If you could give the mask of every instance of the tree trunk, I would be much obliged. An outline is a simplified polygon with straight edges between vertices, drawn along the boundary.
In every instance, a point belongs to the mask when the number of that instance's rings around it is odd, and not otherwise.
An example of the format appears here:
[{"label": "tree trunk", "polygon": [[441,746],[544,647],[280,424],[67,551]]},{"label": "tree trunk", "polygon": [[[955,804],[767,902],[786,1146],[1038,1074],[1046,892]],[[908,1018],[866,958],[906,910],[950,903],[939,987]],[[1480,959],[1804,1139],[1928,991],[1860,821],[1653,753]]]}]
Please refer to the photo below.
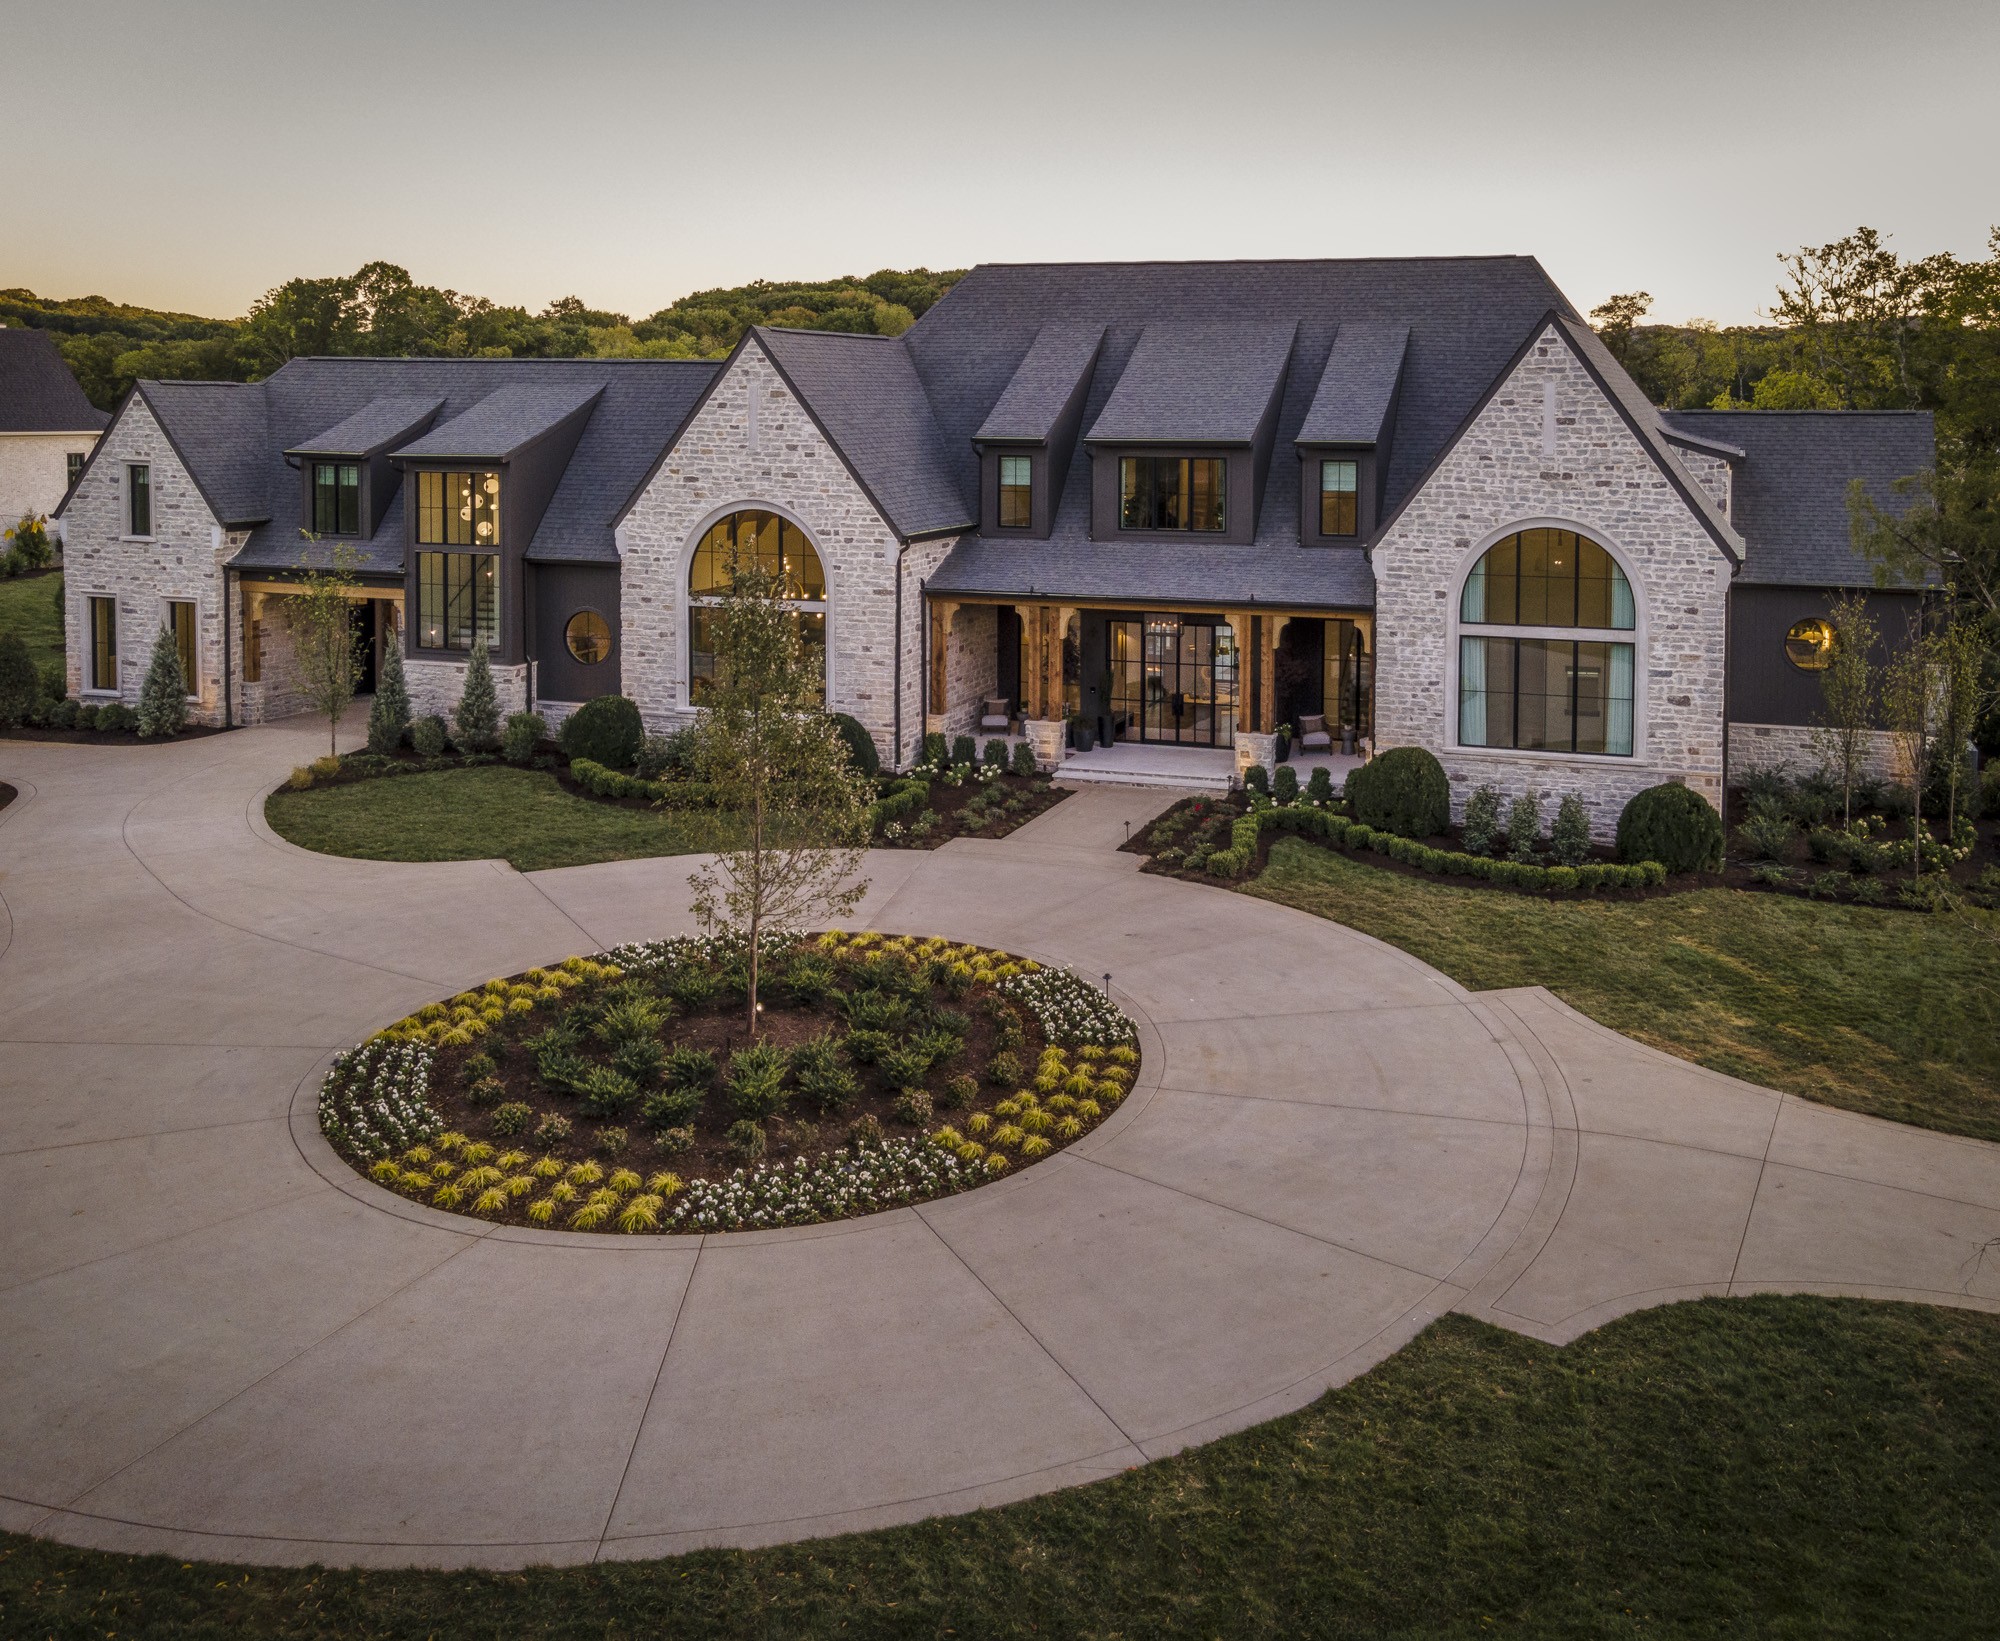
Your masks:
[{"label": "tree trunk", "polygon": [[749,1041],[754,1044],[758,1034],[761,933],[761,917],[764,887],[763,876],[763,830],[764,802],[761,782],[753,803],[751,844],[752,876],[747,1030]]}]

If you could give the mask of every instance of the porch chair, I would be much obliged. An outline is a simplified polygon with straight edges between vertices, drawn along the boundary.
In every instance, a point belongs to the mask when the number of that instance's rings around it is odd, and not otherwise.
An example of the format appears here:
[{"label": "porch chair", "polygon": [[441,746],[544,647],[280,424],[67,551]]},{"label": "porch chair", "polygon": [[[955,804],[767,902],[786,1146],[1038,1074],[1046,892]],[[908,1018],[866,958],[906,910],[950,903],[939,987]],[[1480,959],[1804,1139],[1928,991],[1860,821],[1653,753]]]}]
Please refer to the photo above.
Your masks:
[{"label": "porch chair", "polygon": [[982,702],[982,714],[978,726],[980,730],[1003,734],[1008,733],[1011,725],[1010,702],[1007,698],[985,698]]},{"label": "porch chair", "polygon": [[1326,726],[1326,720],[1324,714],[1302,716],[1299,721],[1301,732],[1299,742],[1301,750],[1305,752],[1322,751],[1331,751],[1332,737]]}]

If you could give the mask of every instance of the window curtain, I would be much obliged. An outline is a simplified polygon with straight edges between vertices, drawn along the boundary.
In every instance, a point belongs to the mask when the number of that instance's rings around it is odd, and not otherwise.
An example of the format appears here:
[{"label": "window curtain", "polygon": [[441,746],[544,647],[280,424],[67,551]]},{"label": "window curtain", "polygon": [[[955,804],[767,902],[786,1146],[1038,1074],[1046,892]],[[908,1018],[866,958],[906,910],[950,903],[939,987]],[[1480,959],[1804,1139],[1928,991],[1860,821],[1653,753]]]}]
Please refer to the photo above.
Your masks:
[{"label": "window curtain", "polygon": [[[1611,624],[1614,629],[1624,631],[1632,630],[1636,623],[1634,601],[1629,581],[1614,562],[1611,567]],[[1629,648],[1626,652],[1629,679],[1630,655]]]},{"label": "window curtain", "polygon": [[[1608,645],[1610,664],[1606,737],[1607,753],[1630,756],[1633,752],[1635,647],[1627,644]],[[1629,608],[1630,593],[1621,576],[1614,586],[1623,591]]]},{"label": "window curtain", "polygon": [[1470,622],[1484,622],[1486,618],[1486,592],[1487,560],[1486,555],[1482,555],[1467,579],[1463,593],[1461,619]]},{"label": "window curtain", "polygon": [[[1466,637],[1461,639],[1460,680],[1460,744],[1468,746],[1483,746],[1487,744],[1486,641],[1480,638]],[[1468,600],[1472,592],[1468,586]]]}]

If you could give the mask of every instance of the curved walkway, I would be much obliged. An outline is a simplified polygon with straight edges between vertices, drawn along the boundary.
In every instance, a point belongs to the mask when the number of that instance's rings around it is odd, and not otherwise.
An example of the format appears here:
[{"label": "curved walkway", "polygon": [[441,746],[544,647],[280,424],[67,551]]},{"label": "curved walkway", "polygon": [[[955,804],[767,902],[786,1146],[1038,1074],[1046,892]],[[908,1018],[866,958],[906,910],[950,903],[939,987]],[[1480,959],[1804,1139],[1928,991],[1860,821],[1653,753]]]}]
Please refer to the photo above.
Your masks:
[{"label": "curved walkway", "polygon": [[298,852],[263,826],[263,793],[314,746],[310,725],[284,725],[172,746],[103,749],[0,741],[0,773],[23,793],[0,819],[0,1525],[95,1546],[247,1561],[516,1566],[783,1540],[991,1504],[1097,1477],[1294,1408],[1370,1367],[1451,1308],[1559,1342],[1626,1310],[1687,1295],[1775,1290],[1863,1293],[2000,1309],[2000,1150],[1803,1103],[1685,1065],[1586,1022],[1539,990],[1472,995],[1405,955],[1340,926],[1247,897],[1142,875],[1112,848],[1139,799],[1110,788],[1079,794],[1009,840],[872,856],[863,923],[1002,946],[1106,976],[1143,1029],[1142,1083],[1110,1123],[1051,1161],[968,1195],[835,1227],[697,1238],[590,1237],[490,1227],[412,1206],[351,1174],[314,1130],[314,1090],[330,1053],[434,997],[579,950],[687,929],[685,861],[621,863],[522,876],[499,864],[375,865]]}]

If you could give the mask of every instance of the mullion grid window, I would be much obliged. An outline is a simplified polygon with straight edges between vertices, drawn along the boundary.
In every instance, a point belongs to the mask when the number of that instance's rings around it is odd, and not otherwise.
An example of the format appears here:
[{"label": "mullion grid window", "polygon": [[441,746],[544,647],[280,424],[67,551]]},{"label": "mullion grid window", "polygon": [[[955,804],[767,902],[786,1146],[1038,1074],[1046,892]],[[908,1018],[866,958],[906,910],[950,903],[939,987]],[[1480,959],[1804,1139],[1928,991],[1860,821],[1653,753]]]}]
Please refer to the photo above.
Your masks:
[{"label": "mullion grid window", "polygon": [[490,551],[500,546],[499,474],[489,471],[425,471],[418,473],[418,500],[417,541],[423,545],[479,548]]},{"label": "mullion grid window", "polygon": [[1120,528],[1126,530],[1220,532],[1226,528],[1226,458],[1128,457],[1120,459]]},{"label": "mullion grid window", "polygon": [[190,601],[168,601],[168,618],[181,667],[185,694],[191,696],[198,695],[198,660],[196,650],[196,604]]},{"label": "mullion grid window", "polygon": [[482,639],[490,650],[497,648],[497,560],[494,554],[418,553],[418,647],[422,649],[468,652]]},{"label": "mullion grid window", "polygon": [[1357,463],[1351,460],[1326,460],[1321,463],[1320,532],[1323,536],[1336,537],[1354,536],[1357,532]]},{"label": "mullion grid window", "polygon": [[1630,757],[1633,749],[1633,645],[1605,641],[1468,635],[1460,639],[1459,742],[1463,746]]},{"label": "mullion grid window", "polygon": [[359,468],[357,463],[318,462],[313,466],[313,528],[316,535],[358,536],[360,532],[359,509]]},{"label": "mullion grid window", "polygon": [[1028,456],[1003,456],[999,457],[999,525],[1005,528],[1029,528],[1032,523],[1032,463]]}]

